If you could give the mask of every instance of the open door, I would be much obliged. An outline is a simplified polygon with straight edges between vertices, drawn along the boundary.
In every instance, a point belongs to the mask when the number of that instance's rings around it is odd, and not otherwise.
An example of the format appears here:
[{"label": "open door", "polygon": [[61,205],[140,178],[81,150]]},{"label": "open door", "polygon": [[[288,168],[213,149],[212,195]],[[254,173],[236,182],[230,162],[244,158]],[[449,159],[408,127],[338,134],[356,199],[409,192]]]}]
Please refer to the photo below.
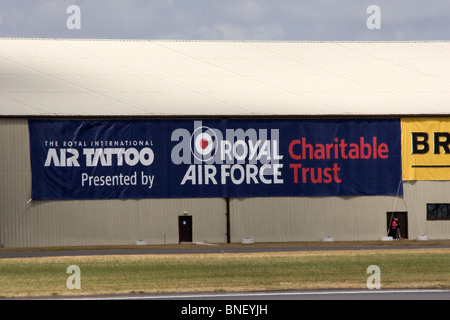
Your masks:
[{"label": "open door", "polygon": [[387,212],[387,227],[388,235],[393,237],[395,240],[396,238],[394,231],[391,226],[393,221],[397,221],[400,227],[400,238],[403,239],[408,239],[408,225],[407,212]]},{"label": "open door", "polygon": [[192,242],[192,216],[182,215],[184,216],[179,216],[178,222],[179,228],[179,243],[186,242]]}]

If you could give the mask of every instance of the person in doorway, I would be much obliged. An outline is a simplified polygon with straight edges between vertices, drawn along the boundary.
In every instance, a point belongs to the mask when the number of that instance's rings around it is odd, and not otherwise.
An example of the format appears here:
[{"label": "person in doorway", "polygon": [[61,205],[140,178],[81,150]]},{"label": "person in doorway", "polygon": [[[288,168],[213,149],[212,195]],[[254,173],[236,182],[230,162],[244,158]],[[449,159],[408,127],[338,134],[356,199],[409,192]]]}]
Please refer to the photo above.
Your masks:
[{"label": "person in doorway", "polygon": [[398,218],[394,218],[394,222],[396,222],[396,229],[395,238],[396,240],[400,240],[401,239],[400,224],[398,220]]},{"label": "person in doorway", "polygon": [[396,240],[398,235],[397,231],[398,229],[398,218],[394,218],[392,221],[391,226],[391,234],[394,240]]}]

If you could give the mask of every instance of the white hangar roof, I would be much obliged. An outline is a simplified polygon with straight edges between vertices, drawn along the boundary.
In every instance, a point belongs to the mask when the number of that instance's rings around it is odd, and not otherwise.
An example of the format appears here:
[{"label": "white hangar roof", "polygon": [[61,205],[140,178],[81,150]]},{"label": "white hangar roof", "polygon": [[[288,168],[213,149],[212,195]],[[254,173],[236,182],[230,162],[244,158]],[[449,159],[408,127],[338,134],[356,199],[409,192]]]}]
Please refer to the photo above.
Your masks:
[{"label": "white hangar roof", "polygon": [[450,115],[450,41],[408,42],[278,42],[244,41],[78,40],[70,39],[2,39],[0,41],[0,116],[22,117],[33,116],[216,116],[318,116],[381,115],[385,116],[418,115]]}]

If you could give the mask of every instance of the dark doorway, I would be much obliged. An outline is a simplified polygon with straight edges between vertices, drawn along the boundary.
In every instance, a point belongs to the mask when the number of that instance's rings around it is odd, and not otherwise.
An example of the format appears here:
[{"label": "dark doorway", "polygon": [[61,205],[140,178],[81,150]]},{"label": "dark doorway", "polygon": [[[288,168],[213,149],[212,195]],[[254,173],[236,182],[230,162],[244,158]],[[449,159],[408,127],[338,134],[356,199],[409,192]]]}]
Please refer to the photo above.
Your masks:
[{"label": "dark doorway", "polygon": [[186,242],[192,242],[192,216],[182,215],[184,216],[179,216],[178,222],[179,226],[179,243]]},{"label": "dark doorway", "polygon": [[396,218],[400,226],[400,233],[401,239],[408,239],[408,227],[407,212],[387,212],[387,226],[388,236],[392,236],[394,239],[396,238],[391,227],[392,223]]}]

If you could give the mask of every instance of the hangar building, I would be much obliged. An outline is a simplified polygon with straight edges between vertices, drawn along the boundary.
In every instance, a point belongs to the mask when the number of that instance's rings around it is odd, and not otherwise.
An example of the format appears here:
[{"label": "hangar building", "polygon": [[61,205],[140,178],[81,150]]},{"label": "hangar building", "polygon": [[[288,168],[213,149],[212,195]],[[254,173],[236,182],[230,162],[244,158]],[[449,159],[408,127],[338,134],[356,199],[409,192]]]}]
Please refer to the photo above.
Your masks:
[{"label": "hangar building", "polygon": [[[79,246],[84,245],[126,245],[142,241],[149,244],[169,244],[183,242],[234,243],[250,238],[257,242],[321,241],[328,236],[336,240],[378,240],[388,235],[393,217],[399,217],[403,238],[450,239],[450,197],[447,153],[450,133],[450,42],[308,42],[76,40],[59,39],[0,39],[0,244],[7,247]],[[132,168],[139,159],[155,183],[154,189],[131,191],[135,170],[126,179],[123,172],[108,173],[111,166],[118,170]],[[186,148],[194,146],[191,156],[176,144],[187,131]],[[217,158],[194,159],[197,141],[202,148],[198,149]],[[264,156],[282,160],[279,164],[262,162]],[[110,138],[108,129],[113,131],[123,137]],[[369,147],[371,160],[363,161]],[[232,164],[218,163],[228,157]],[[203,127],[200,139],[194,132]],[[120,143],[128,143],[122,154]],[[135,126],[144,130],[134,134]]]}]

